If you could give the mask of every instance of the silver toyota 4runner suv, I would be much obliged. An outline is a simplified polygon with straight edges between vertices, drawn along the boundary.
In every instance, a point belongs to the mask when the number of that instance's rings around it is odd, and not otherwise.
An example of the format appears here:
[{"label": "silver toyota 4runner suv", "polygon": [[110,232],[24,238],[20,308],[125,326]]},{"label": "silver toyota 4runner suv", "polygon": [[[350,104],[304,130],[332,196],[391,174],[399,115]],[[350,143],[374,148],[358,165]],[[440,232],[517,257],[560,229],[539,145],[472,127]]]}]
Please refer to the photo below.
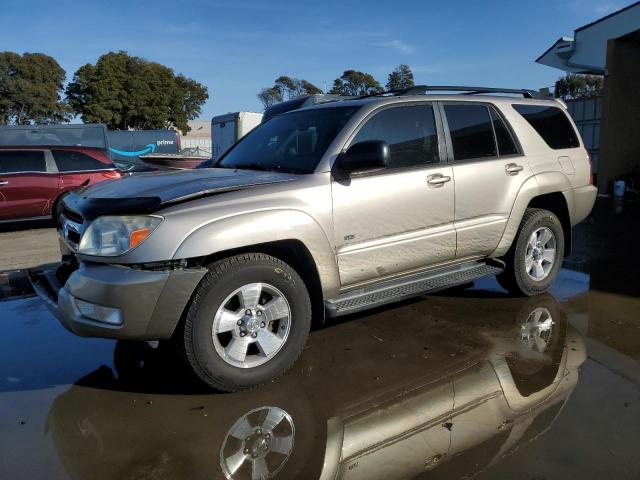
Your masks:
[{"label": "silver toyota 4runner suv", "polygon": [[220,390],[233,391],[264,383],[284,372],[301,353],[311,326],[331,317],[348,314],[493,275],[512,294],[535,295],[549,289],[571,247],[571,228],[590,214],[597,192],[591,182],[590,159],[563,104],[530,91],[463,87],[415,87],[407,90],[352,100],[327,102],[277,115],[248,134],[209,169],[137,175],[71,193],[65,199],[58,222],[63,261],[55,270],[31,270],[33,286],[66,328],[78,335],[136,340],[171,340],[180,346],[189,365],[203,381]]}]

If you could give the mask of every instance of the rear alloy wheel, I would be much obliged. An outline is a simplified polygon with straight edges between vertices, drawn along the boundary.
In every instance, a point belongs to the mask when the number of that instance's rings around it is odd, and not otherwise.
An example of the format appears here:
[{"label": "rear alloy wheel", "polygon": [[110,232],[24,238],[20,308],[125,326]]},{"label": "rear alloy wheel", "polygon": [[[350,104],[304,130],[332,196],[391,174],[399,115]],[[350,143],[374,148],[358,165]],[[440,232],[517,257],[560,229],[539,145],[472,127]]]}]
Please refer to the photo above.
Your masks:
[{"label": "rear alloy wheel", "polygon": [[303,349],[311,325],[311,306],[308,292],[302,279],[291,267],[280,260],[264,254],[244,254],[219,261],[209,267],[209,271],[200,283],[188,308],[182,332],[183,348],[187,361],[199,377],[212,387],[226,391],[237,391],[262,384],[284,373],[295,361]]},{"label": "rear alloy wheel", "polygon": [[547,227],[541,227],[532,233],[527,244],[524,262],[525,264],[525,270],[531,279],[535,281],[541,281],[545,279],[553,269],[556,259],[556,239],[554,233]]},{"label": "rear alloy wheel", "polygon": [[540,294],[548,290],[555,279],[560,269],[564,250],[564,235],[561,223],[555,214],[547,210],[530,208],[526,210],[517,234],[509,251],[504,258],[506,265],[505,271],[496,277],[501,286],[513,294],[531,296]]}]

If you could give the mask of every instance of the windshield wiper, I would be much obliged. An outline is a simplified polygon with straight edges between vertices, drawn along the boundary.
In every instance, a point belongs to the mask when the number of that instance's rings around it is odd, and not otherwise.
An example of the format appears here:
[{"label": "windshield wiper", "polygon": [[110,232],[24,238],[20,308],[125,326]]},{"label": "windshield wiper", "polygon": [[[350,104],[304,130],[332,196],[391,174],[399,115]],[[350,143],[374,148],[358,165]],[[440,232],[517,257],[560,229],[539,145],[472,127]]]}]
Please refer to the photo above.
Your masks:
[{"label": "windshield wiper", "polygon": [[239,170],[251,170],[262,171],[275,172],[292,173],[296,173],[296,170],[292,168],[284,167],[278,165],[272,166],[266,166],[256,163],[249,163],[251,164],[231,165],[218,165],[224,168],[229,168]]},{"label": "windshield wiper", "polygon": [[265,170],[276,172],[299,174],[301,170],[293,168],[289,167],[285,167],[278,165],[270,167],[269,167]]},{"label": "windshield wiper", "polygon": [[229,165],[228,168],[232,168],[238,170],[250,170],[267,171],[267,168],[257,163],[252,163],[248,164],[245,164]]}]

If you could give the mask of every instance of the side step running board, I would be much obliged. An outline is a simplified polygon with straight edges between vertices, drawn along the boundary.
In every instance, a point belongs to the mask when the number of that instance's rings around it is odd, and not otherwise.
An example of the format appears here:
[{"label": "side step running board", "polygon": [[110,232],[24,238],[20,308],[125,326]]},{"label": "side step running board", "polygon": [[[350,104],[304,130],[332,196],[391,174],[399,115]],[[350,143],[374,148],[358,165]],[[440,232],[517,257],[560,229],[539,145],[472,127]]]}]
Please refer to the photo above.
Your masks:
[{"label": "side step running board", "polygon": [[473,261],[453,266],[413,275],[363,288],[345,293],[336,298],[324,301],[328,317],[335,317],[349,314],[409,298],[423,293],[432,292],[467,283],[483,277],[498,275],[504,268],[497,262]]}]

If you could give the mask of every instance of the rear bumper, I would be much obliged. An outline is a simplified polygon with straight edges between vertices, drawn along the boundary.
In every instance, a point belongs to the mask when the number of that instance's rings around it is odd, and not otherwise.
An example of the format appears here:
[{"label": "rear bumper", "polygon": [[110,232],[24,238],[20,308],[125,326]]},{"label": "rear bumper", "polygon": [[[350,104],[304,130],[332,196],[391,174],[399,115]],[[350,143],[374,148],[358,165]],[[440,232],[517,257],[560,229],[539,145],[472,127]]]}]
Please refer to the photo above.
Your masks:
[{"label": "rear bumper", "polygon": [[574,203],[574,209],[573,214],[571,217],[571,226],[578,224],[588,216],[592,210],[597,196],[597,188],[592,185],[587,185],[573,189]]},{"label": "rear bumper", "polygon": [[[79,269],[72,273],[64,285],[59,282],[53,270],[31,270],[28,274],[38,296],[44,300],[50,310],[69,331],[81,336],[141,340],[161,340],[170,338],[192,293],[206,271],[198,269],[187,269],[167,271],[155,271],[139,270],[121,266],[89,264],[81,264]],[[78,301],[115,310],[121,320],[121,324],[112,324],[87,317],[80,310]]]}]

